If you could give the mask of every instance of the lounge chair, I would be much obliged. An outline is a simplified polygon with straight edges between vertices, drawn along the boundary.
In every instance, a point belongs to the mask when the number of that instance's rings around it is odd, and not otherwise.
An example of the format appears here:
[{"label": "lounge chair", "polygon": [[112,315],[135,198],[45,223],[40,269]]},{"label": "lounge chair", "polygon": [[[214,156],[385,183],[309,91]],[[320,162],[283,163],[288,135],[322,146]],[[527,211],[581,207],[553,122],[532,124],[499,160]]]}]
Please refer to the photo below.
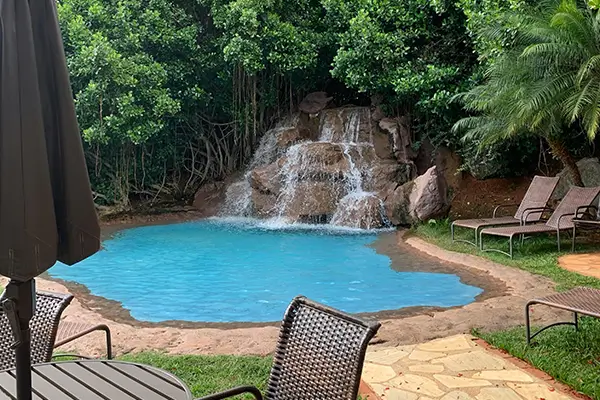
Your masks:
[{"label": "lounge chair", "polygon": [[[521,225],[523,221],[530,222],[537,222],[541,219],[543,212],[539,210],[546,208],[547,204],[559,181],[559,177],[549,177],[535,176],[520,204],[510,204],[500,205],[495,208],[493,213],[492,218],[459,220],[453,222],[451,226],[451,235],[452,241],[456,241],[468,243],[477,246],[479,233],[480,229],[487,227],[494,226]],[[474,242],[463,239],[455,239],[455,227],[471,229],[475,230],[475,238]],[[511,207],[519,206],[514,216],[498,217],[498,213],[501,209]]]},{"label": "lounge chair", "polygon": [[[578,287],[566,292],[555,294],[545,297],[532,300],[527,303],[526,308],[526,326],[527,344],[530,344],[532,339],[544,331],[552,327],[560,325],[569,325],[574,326],[577,331],[579,327],[579,315],[585,315],[597,318],[600,318],[600,290],[586,287]],[[535,304],[540,304],[555,308],[573,312],[573,322],[560,322],[552,324],[542,328],[533,334],[531,332],[530,307]]]},{"label": "lounge chair", "polygon": [[[482,230],[479,238],[480,248],[483,251],[495,251],[513,257],[513,240],[515,236],[523,238],[526,235],[545,233],[556,233],[558,250],[560,252],[560,235],[561,231],[572,230],[574,226],[572,219],[578,216],[582,209],[588,208],[600,194],[600,187],[585,188],[579,187],[572,187],[562,200],[545,224],[535,224],[515,226],[488,228]],[[507,237],[509,240],[509,253],[496,249],[484,249],[483,240],[484,235]]]},{"label": "lounge chair", "polygon": [[[62,313],[72,300],[74,296],[47,292],[37,292],[36,305],[36,312],[30,322],[31,336],[31,354],[32,364],[50,362],[53,357],[54,348],[72,341],[88,333],[99,330],[106,332],[107,348],[107,357],[112,358],[110,330],[104,325],[93,325],[78,323],[72,324],[59,321]],[[0,370],[15,368],[15,354],[12,346],[14,339],[11,327],[6,314],[0,312]],[[75,357],[87,358],[82,356]]]},{"label": "lounge chair", "polygon": [[[274,357],[274,361],[265,395],[265,399],[274,400],[292,399],[297,400],[327,399],[332,400],[355,400],[357,396],[367,345],[381,325],[376,322],[367,322],[299,296],[293,300],[285,314],[281,327],[278,345]],[[258,400],[262,399],[262,394],[256,387],[246,386],[203,397],[197,400],[210,400],[225,399],[244,393],[250,393]]]}]

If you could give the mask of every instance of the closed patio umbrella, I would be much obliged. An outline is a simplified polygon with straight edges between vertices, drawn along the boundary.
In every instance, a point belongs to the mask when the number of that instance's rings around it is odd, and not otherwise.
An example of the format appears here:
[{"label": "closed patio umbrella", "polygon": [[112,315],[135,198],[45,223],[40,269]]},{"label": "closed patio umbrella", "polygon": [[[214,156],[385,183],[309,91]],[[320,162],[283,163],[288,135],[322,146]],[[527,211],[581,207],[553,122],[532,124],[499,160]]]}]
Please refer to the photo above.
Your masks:
[{"label": "closed patio umbrella", "polygon": [[2,307],[12,325],[15,341],[17,372],[17,395],[19,400],[31,399],[30,337],[29,322],[35,310],[35,277],[47,270],[59,260],[67,264],[73,264],[95,253],[99,248],[99,228],[92,197],[78,125],[76,119],[73,100],[54,0],[1,0],[0,6],[0,274],[11,279],[2,296]]}]

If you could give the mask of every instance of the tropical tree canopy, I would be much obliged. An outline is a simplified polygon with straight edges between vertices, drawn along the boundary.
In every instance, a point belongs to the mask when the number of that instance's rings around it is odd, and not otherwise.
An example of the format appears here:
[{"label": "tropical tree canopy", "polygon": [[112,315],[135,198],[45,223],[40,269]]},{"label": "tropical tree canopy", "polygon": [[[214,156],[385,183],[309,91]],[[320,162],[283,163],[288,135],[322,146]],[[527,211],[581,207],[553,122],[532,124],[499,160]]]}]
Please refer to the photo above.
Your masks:
[{"label": "tropical tree canopy", "polygon": [[485,75],[485,82],[458,97],[468,110],[479,115],[460,120],[455,126],[455,130],[467,130],[465,139],[478,139],[482,148],[494,143],[523,135],[537,135],[547,139],[553,152],[572,172],[577,183],[582,183],[573,159],[565,147],[566,141],[582,126],[590,140],[594,139],[600,127],[600,16],[592,7],[576,0],[546,0],[536,5],[527,7],[525,12],[508,12],[503,19],[515,28],[507,30],[505,25],[495,25],[482,31],[482,35],[491,43],[505,42],[508,35],[511,40],[499,56],[492,62]]},{"label": "tropical tree canopy", "polygon": [[[416,145],[427,141],[448,146],[462,155],[467,167],[481,163],[482,158],[493,164],[493,176],[521,173],[539,150],[539,135],[552,140],[554,152],[567,157],[572,149],[564,142],[583,128],[591,140],[599,129],[600,64],[597,1],[486,0],[61,0],[57,4],[77,109],[97,202],[129,208],[132,201],[190,201],[199,185],[226,177],[247,163],[263,132],[291,110],[311,91],[327,91],[340,104],[370,105],[373,97],[387,117],[404,116],[410,123]],[[471,149],[474,140],[487,147],[479,154]],[[458,93],[465,93],[459,102],[450,101]],[[458,128],[467,129],[467,143]]]}]

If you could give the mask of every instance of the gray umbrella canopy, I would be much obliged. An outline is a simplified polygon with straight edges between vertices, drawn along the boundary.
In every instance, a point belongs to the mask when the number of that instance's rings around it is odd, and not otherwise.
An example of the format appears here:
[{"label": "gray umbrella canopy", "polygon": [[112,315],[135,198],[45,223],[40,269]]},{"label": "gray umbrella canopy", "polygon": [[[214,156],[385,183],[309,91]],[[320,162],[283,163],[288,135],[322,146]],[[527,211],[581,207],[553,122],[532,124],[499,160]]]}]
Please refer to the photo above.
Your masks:
[{"label": "gray umbrella canopy", "polygon": [[0,244],[0,274],[18,281],[24,281],[34,278],[48,269],[58,260],[68,264],[73,264],[95,253],[100,247],[100,231],[93,202],[73,100],[54,0],[5,0],[0,3]]}]

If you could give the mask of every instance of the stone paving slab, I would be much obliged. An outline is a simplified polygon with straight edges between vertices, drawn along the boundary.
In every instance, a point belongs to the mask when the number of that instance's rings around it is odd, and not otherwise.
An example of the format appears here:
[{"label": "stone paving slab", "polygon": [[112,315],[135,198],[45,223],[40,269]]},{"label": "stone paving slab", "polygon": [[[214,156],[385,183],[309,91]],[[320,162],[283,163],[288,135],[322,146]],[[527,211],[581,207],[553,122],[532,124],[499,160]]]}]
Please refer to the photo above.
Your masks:
[{"label": "stone paving slab", "polygon": [[542,379],[539,374],[533,373],[531,369],[524,369],[489,349],[476,343],[477,339],[469,335],[458,335],[417,345],[378,349],[367,353],[362,379],[378,399],[369,400],[555,400],[571,400],[577,398],[563,390],[558,390],[550,381]]}]

